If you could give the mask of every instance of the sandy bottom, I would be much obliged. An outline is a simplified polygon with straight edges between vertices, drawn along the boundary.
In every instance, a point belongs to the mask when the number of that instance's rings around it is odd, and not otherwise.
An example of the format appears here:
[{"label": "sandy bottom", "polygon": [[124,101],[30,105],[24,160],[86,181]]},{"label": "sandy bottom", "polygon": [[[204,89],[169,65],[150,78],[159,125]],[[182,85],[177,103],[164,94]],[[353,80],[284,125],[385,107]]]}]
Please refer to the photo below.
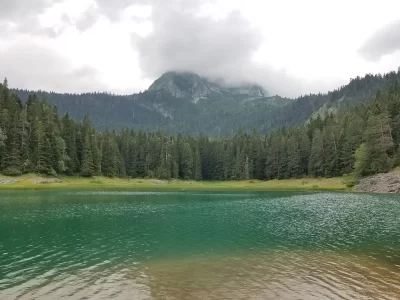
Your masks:
[{"label": "sandy bottom", "polygon": [[400,299],[400,267],[371,257],[323,252],[289,251],[285,250],[265,253],[251,253],[227,256],[201,256],[182,259],[153,261],[144,264],[124,265],[114,265],[110,263],[82,270],[74,274],[59,274],[53,277],[45,274],[47,280],[36,279],[0,292],[0,299],[133,299],[137,300],[154,299],[172,300],[223,299],[370,299]]},{"label": "sandy bottom", "polygon": [[341,255],[323,252],[283,252],[277,251],[272,253],[258,254],[233,257],[194,258],[182,260],[158,262],[148,265],[146,271],[148,283],[153,299],[319,299],[400,299],[400,268],[372,258],[345,254]]}]

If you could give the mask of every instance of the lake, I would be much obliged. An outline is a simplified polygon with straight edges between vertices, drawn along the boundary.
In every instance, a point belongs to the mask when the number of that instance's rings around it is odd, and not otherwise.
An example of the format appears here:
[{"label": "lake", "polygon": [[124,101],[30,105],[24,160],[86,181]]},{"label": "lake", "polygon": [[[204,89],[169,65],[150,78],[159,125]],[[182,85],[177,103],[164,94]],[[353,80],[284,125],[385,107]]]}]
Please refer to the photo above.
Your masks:
[{"label": "lake", "polygon": [[154,192],[0,192],[0,299],[244,299],[400,299],[400,196],[347,193],[304,193],[282,192],[258,193]]}]

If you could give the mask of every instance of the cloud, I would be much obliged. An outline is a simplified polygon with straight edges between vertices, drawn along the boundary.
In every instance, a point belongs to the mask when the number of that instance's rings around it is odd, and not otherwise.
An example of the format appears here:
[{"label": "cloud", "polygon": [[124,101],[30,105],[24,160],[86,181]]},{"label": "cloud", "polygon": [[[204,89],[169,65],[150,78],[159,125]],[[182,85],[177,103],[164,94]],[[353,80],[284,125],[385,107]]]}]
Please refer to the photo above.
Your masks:
[{"label": "cloud", "polygon": [[[256,27],[238,11],[230,11],[231,2],[222,0],[102,0],[81,1],[60,0],[0,0],[0,46],[0,76],[8,75],[11,85],[20,87],[48,89],[60,91],[86,91],[105,87],[96,70],[88,67],[74,68],[67,63],[67,56],[72,62],[87,61],[103,72],[103,79],[114,72],[115,68],[110,67],[108,62],[112,59],[118,60],[121,65],[128,69],[126,62],[134,59],[135,63],[131,63],[140,81],[154,80],[165,72],[173,70],[194,72],[204,76],[224,80],[228,83],[256,83],[262,85],[272,94],[295,96],[305,92],[325,90],[326,85],[319,83],[308,84],[281,70],[277,70],[266,64],[255,62],[253,57],[263,44],[263,55],[268,55],[268,48],[264,43],[264,37]],[[109,35],[119,35],[104,61],[81,59],[87,54],[69,48],[69,42],[73,43],[74,39],[83,37],[89,44],[104,34],[104,39],[99,44],[112,40]],[[45,45],[54,45],[60,52],[65,51],[65,57],[55,53]],[[130,51],[114,52],[113,47],[127,47]],[[128,72],[120,72],[114,76],[127,77]],[[129,46],[129,32],[134,52]],[[146,30],[137,30],[145,23]],[[116,57],[112,57],[116,53],[124,53]],[[136,66],[136,54],[140,69]],[[68,30],[75,26],[78,30]],[[21,42],[13,45],[14,41]],[[33,42],[40,39],[40,43]]]},{"label": "cloud", "polygon": [[152,33],[144,37],[132,33],[132,45],[138,51],[140,66],[143,76],[153,79],[168,71],[183,71],[194,72],[210,78],[223,79],[227,84],[254,83],[262,85],[271,94],[278,94],[290,96],[297,96],[302,93],[319,90],[321,83],[308,84],[291,76],[284,71],[275,69],[267,64],[261,64],[254,61],[253,57],[255,53],[261,46],[263,38],[259,30],[255,27],[237,11],[232,11],[223,17],[218,19],[205,15],[197,14],[203,2],[194,0],[185,2],[184,8],[181,7],[182,1],[170,1],[166,2],[152,1],[153,11],[152,17],[153,29]]},{"label": "cloud", "polygon": [[14,20],[26,16],[36,15],[41,13],[47,8],[53,5],[53,4],[58,1],[54,0],[34,0],[36,1],[28,0],[0,0],[0,16],[2,20]]},{"label": "cloud", "polygon": [[105,91],[108,87],[101,81],[97,72],[94,68],[87,66],[74,67],[68,64],[63,57],[46,47],[32,42],[22,41],[0,51],[0,78],[7,77],[11,87],[15,87],[36,90],[38,89],[51,91],[66,92],[74,91],[77,92],[85,92],[97,90],[102,86]]},{"label": "cloud", "polygon": [[[94,0],[92,4],[77,18],[73,19],[69,19],[69,24],[74,26],[81,32],[85,31],[95,25],[98,20],[102,17],[107,18],[110,22],[115,23],[121,21],[121,14],[125,9],[130,8],[136,5],[140,6],[152,4],[160,0],[116,0],[112,1],[108,0]],[[140,20],[144,18],[137,16],[135,17],[131,16],[132,19],[136,19]],[[139,11],[135,9],[133,10]]]},{"label": "cloud", "polygon": [[[76,28],[81,31],[84,31],[88,29],[96,23],[96,22],[99,18],[99,13],[96,7],[92,6],[91,6],[76,20],[75,25]],[[72,24],[72,21],[70,21],[70,24]]]},{"label": "cloud", "polygon": [[389,24],[375,32],[358,51],[365,59],[372,61],[378,61],[382,56],[394,53],[400,49],[400,20],[398,20]]},{"label": "cloud", "polygon": [[0,0],[0,33],[3,35],[21,33],[26,33],[34,35],[44,35],[50,37],[56,37],[62,32],[63,28],[49,28],[41,25],[39,21],[39,16],[49,8],[62,1],[63,0],[34,0],[36,1],[28,0]]},{"label": "cloud", "polygon": [[139,38],[134,41],[140,54],[140,61],[144,75],[155,76],[163,72],[172,70],[183,71],[191,70],[204,73],[208,70],[224,69],[233,64],[240,64],[248,62],[254,52],[258,49],[260,37],[258,32],[251,27],[236,11],[232,13],[222,20],[214,21],[206,17],[197,17],[179,12],[156,12],[153,21],[153,33],[144,38]]},{"label": "cloud", "polygon": [[152,0],[112,0],[114,1],[106,0],[96,0],[96,2],[100,12],[101,13],[107,16],[110,20],[115,21],[117,21],[119,17],[120,12],[126,8],[132,5],[137,4],[144,4],[152,2]]}]

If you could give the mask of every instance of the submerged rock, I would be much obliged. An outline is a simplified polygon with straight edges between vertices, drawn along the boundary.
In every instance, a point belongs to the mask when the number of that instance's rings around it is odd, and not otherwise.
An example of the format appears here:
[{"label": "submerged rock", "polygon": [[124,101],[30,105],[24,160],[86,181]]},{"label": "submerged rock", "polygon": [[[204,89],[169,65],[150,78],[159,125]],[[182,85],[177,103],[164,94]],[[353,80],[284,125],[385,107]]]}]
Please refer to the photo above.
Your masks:
[{"label": "submerged rock", "polygon": [[400,193],[400,172],[392,172],[388,173],[384,173],[378,174],[364,178],[360,179],[359,183],[355,186],[355,190],[361,192],[385,193]]}]

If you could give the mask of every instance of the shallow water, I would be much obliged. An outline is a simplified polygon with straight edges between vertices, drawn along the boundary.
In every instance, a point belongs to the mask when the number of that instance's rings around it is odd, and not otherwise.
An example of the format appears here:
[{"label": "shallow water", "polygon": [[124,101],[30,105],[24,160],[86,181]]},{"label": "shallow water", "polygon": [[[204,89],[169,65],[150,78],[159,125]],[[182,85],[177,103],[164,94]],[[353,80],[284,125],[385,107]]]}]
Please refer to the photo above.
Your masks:
[{"label": "shallow water", "polygon": [[134,192],[0,192],[0,299],[400,299],[400,197],[395,195],[377,195],[342,193],[156,193]]}]

